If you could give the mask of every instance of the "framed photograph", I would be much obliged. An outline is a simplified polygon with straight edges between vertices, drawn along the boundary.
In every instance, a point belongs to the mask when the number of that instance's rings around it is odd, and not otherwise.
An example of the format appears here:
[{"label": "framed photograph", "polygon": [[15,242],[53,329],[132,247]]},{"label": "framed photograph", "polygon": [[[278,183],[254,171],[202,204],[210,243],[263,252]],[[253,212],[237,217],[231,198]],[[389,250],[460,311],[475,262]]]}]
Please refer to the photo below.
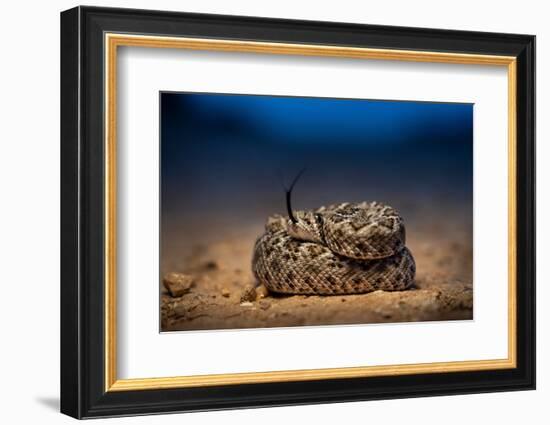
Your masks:
[{"label": "framed photograph", "polygon": [[62,195],[61,368],[61,412],[79,418],[531,389],[535,388],[535,133],[535,36],[119,9],[79,7],[61,13],[61,191]]}]

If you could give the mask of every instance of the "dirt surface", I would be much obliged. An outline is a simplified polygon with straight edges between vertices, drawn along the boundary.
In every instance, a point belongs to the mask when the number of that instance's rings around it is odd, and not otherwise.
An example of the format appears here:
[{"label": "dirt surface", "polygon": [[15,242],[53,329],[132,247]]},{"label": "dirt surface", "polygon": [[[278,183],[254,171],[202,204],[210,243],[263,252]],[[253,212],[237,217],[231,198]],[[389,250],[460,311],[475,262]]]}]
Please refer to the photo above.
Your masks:
[{"label": "dirt surface", "polygon": [[[400,292],[386,292],[380,291],[359,295],[337,296],[286,296],[264,293],[261,286],[254,296],[250,288],[257,285],[249,267],[254,240],[262,231],[262,222],[255,222],[237,226],[224,223],[213,224],[214,238],[204,238],[204,243],[188,243],[194,239],[196,229],[183,227],[175,220],[171,221],[163,243],[162,272],[166,274],[174,272],[189,275],[193,282],[189,290],[180,296],[172,296],[161,283],[161,322],[163,331],[250,328],[419,321],[464,320],[473,318],[472,255],[471,209],[448,205],[435,216],[427,209],[416,208],[406,217],[407,245],[412,252],[417,265],[415,288]],[[226,233],[220,229],[233,229]],[[177,236],[187,234],[187,238]]]}]

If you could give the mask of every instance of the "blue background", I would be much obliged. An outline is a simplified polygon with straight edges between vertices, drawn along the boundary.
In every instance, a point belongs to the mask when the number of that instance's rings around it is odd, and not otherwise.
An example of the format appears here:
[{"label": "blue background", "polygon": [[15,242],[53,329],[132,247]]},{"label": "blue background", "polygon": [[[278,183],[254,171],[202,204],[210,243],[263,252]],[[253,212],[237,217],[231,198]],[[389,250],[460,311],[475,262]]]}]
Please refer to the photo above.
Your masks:
[{"label": "blue background", "polygon": [[302,167],[307,169],[296,188],[293,205],[296,209],[316,207],[325,204],[346,201],[377,200],[388,203],[403,210],[413,209],[415,203],[472,202],[473,144],[473,105],[469,104],[263,96],[189,93],[161,93],[161,166],[162,214],[176,212],[181,219],[196,219],[205,211],[216,211],[215,217],[224,215],[263,221],[272,212],[284,213],[284,193],[281,183],[281,176],[288,182]]}]

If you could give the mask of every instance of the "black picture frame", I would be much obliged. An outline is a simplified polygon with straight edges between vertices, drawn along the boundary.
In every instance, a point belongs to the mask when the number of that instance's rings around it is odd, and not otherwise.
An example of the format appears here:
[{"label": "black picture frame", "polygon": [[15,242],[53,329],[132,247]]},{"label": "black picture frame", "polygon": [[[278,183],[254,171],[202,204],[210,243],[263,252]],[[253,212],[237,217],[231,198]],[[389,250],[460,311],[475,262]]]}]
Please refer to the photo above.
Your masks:
[{"label": "black picture frame", "polygon": [[[504,34],[260,18],[90,7],[77,7],[61,13],[61,412],[76,418],[83,418],[285,405],[290,405],[535,389],[535,37],[530,35]],[[113,392],[105,391],[104,288],[104,193],[105,183],[104,144],[104,36],[106,32],[176,36],[356,47],[515,56],[517,63],[517,310],[517,367],[512,369],[286,382]]]}]

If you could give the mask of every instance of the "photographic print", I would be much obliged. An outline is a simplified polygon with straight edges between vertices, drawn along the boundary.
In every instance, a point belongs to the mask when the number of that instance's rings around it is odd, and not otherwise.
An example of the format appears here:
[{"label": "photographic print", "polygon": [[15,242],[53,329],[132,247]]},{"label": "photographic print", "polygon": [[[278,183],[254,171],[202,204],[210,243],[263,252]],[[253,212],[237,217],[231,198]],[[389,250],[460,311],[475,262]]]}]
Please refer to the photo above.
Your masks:
[{"label": "photographic print", "polygon": [[61,339],[60,412],[76,418],[105,417],[505,391],[535,389],[535,37],[531,35],[400,27],[81,6],[61,13]]},{"label": "photographic print", "polygon": [[472,245],[473,171],[473,104],[204,93],[161,92],[161,112],[161,283],[161,331],[201,330],[455,320],[473,319]]}]

